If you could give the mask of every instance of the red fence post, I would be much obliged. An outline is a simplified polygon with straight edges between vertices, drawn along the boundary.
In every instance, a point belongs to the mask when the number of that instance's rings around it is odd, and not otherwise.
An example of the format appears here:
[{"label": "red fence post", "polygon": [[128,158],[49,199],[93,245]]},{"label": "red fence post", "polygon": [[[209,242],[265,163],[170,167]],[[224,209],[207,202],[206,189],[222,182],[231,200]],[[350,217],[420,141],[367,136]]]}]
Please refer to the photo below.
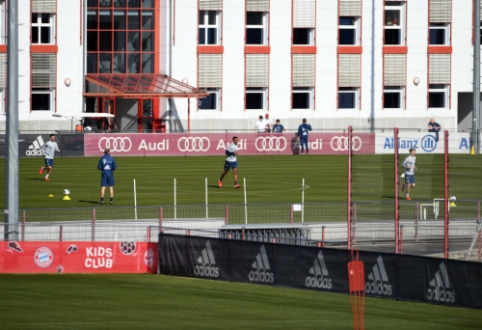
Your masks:
[{"label": "red fence post", "polygon": [[482,233],[480,232],[479,231],[478,238],[478,261],[481,262],[482,256]]},{"label": "red fence post", "polygon": [[148,226],[147,229],[147,242],[150,243],[151,233],[151,226]]},{"label": "red fence post", "polygon": [[351,125],[348,128],[348,179],[347,208],[348,206],[347,215],[347,247],[350,251],[351,247],[351,216],[352,208],[351,202],[352,202],[351,198],[352,194],[352,137],[353,129]]},{"label": "red fence post", "polygon": [[481,223],[480,222],[481,216],[481,202],[479,199],[477,202],[477,224]]},{"label": "red fence post", "polygon": [[448,207],[449,197],[449,172],[448,174],[449,168],[448,164],[449,162],[448,149],[449,139],[448,141],[449,133],[447,129],[444,132],[444,214],[444,258],[448,260],[449,254],[449,211]]},{"label": "red fence post", "polygon": [[225,207],[225,225],[228,225],[229,221],[229,207],[227,204]]},{"label": "red fence post", "polygon": [[95,207],[92,211],[92,215],[91,228],[91,241],[94,242],[95,240],[95,231],[96,215],[96,211]]},{"label": "red fence post", "polygon": [[404,225],[401,225],[400,228],[400,236],[399,245],[400,243],[399,252],[401,254],[403,254],[403,231]]},{"label": "red fence post", "polygon": [[399,212],[399,172],[398,161],[399,163],[398,142],[399,130],[396,126],[394,129],[394,173],[395,179],[394,188],[394,207],[395,229],[395,253],[398,254],[399,252],[399,219],[400,221]]}]

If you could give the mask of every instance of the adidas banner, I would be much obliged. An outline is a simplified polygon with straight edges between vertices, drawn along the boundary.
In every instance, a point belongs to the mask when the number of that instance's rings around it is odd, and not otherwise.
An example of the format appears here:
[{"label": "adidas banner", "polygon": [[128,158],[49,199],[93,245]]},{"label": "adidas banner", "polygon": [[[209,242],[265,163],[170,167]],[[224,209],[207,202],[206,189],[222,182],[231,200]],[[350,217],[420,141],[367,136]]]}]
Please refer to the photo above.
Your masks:
[{"label": "adidas banner", "polygon": [[[282,286],[344,293],[348,293],[348,282],[347,265],[350,260],[350,251],[338,249],[321,248],[246,241],[159,234],[159,271],[163,274]],[[474,308],[482,308],[482,264],[452,260],[360,251],[360,260],[364,262],[365,276],[365,290],[367,296],[391,298]]]},{"label": "adidas banner", "polygon": [[[84,156],[84,134],[63,134],[54,132],[55,136],[55,139],[61,152],[55,154],[55,157],[74,156]],[[49,141],[49,137],[50,133],[46,134],[19,134],[19,157],[38,157],[43,158],[44,156],[41,148],[45,142]],[[0,157],[5,157],[6,151],[6,135],[0,135]],[[99,151],[99,157],[102,155]]]}]

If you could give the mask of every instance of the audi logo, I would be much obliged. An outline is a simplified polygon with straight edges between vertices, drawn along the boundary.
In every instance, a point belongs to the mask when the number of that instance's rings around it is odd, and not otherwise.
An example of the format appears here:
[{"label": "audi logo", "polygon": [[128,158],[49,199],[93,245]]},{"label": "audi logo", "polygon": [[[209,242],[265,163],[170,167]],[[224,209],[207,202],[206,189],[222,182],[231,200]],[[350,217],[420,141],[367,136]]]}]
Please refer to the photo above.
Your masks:
[{"label": "audi logo", "polygon": [[210,140],[206,137],[183,137],[178,140],[178,147],[179,151],[184,152],[205,152],[209,150],[210,146]]},{"label": "audi logo", "polygon": [[98,146],[101,151],[103,151],[107,148],[108,148],[113,152],[129,152],[132,147],[132,141],[127,137],[104,137],[99,140]]},{"label": "audi logo", "polygon": [[287,146],[287,142],[285,138],[283,137],[258,137],[255,142],[255,146],[258,151],[283,151],[285,150]]},{"label": "audi logo", "polygon": [[[331,140],[330,144],[333,151],[348,151],[348,137],[343,136],[339,137],[340,136],[336,136],[331,139]],[[360,137],[356,136],[352,138],[352,150],[357,151],[361,149],[362,145],[362,141]]]}]

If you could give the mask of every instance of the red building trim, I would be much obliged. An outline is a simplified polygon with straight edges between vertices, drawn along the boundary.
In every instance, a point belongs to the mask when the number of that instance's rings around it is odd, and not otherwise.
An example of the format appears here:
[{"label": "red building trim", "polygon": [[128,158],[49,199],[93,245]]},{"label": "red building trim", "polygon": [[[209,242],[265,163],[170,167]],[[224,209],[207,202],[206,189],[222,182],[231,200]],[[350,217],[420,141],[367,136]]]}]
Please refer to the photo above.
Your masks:
[{"label": "red building trim", "polygon": [[316,54],[317,52],[317,46],[292,46],[291,49],[291,53],[294,54]]},{"label": "red building trim", "polygon": [[58,46],[56,45],[31,45],[30,48],[30,52],[33,53],[58,53]]},{"label": "red building trim", "polygon": [[7,51],[7,45],[3,44],[4,45],[0,45],[0,53],[6,53]]},{"label": "red building trim", "polygon": [[200,54],[223,54],[224,52],[224,46],[216,45],[209,46],[203,45],[199,45],[197,48],[197,53]]},{"label": "red building trim", "polygon": [[406,46],[383,46],[382,54],[407,54],[408,52],[408,47]]},{"label": "red building trim", "polygon": [[363,47],[361,46],[338,46],[337,51],[338,54],[362,54],[363,50]]},{"label": "red building trim", "polygon": [[452,46],[428,46],[427,49],[427,53],[430,54],[452,54],[453,48]]},{"label": "red building trim", "polygon": [[270,50],[270,46],[245,46],[245,54],[270,54],[271,48]]}]

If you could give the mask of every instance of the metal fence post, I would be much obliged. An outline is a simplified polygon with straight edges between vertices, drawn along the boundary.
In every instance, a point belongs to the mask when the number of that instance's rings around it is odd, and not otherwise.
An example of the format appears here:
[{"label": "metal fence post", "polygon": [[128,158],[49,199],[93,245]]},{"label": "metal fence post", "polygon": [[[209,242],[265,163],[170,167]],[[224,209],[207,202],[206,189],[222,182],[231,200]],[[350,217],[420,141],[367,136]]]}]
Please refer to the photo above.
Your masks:
[{"label": "metal fence post", "polygon": [[63,227],[61,224],[59,227],[59,241],[62,242],[63,240]]},{"label": "metal fence post", "polygon": [[293,224],[294,212],[293,208],[293,204],[291,204],[290,207],[290,212],[289,223],[292,224]]},{"label": "metal fence post", "polygon": [[420,215],[419,214],[419,202],[416,202],[415,221],[414,236],[415,234],[415,242],[419,243],[418,242],[419,239],[418,234],[418,220]]},{"label": "metal fence post", "polygon": [[325,243],[325,230],[326,226],[322,226],[322,236],[321,247],[324,247]]},{"label": "metal fence post", "polygon": [[21,228],[21,241],[24,241],[25,237],[25,227],[26,215],[26,211],[24,210],[22,211]]},{"label": "metal fence post", "polygon": [[228,225],[229,221],[229,207],[227,204],[225,207],[225,225]]},{"label": "metal fence post", "polygon": [[162,227],[163,213],[163,209],[164,208],[160,207],[159,212],[159,233],[163,232],[162,231]]},{"label": "metal fence post", "polygon": [[95,240],[95,230],[96,214],[96,210],[95,207],[92,211],[91,229],[91,241],[94,242]]},{"label": "metal fence post", "polygon": [[398,142],[399,130],[396,126],[394,129],[394,175],[394,208],[395,230],[395,253],[398,254],[399,252],[399,231],[400,227],[399,223],[400,219],[399,208],[399,171],[398,165],[399,159],[398,146]]}]

